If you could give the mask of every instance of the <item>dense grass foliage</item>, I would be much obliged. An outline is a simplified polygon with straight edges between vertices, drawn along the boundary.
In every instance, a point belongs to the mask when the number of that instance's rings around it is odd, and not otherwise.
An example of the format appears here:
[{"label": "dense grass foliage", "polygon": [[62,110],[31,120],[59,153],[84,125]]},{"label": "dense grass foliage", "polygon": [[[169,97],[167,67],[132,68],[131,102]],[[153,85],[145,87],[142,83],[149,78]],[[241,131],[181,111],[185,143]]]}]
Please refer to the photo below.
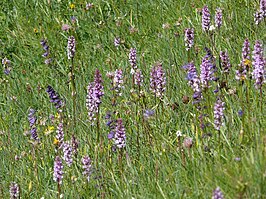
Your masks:
[{"label": "dense grass foliage", "polygon": [[[0,198],[9,198],[12,181],[18,185],[20,198],[211,198],[215,189],[219,187],[225,198],[266,198],[266,165],[265,66],[266,18],[257,25],[254,21],[254,15],[260,8],[259,1],[244,0],[202,1],[197,0],[161,1],[95,1],[91,4],[81,0],[74,1],[52,0],[0,0],[0,45],[0,57],[3,61],[0,73]],[[190,85],[185,66],[193,62],[200,77],[202,61],[206,54],[205,46],[210,50],[207,60],[212,57],[211,66],[216,65],[215,80],[210,80],[207,88],[201,88],[201,95],[197,103],[193,96],[193,90]],[[252,75],[256,64],[253,51],[256,41],[260,41],[264,50],[264,82],[261,87],[254,87],[255,80]],[[202,30],[202,9],[206,4],[209,8],[212,28],[214,28],[216,7],[222,8],[222,27],[206,31]],[[138,74],[132,74],[132,64],[129,60],[129,52],[136,48],[136,68],[141,69],[143,77],[142,85],[133,84]],[[104,94],[95,102],[96,97],[88,95],[88,85],[94,86],[101,77]],[[156,80],[163,84],[153,84],[162,94],[154,94],[150,88],[151,74],[153,70],[163,75]],[[194,28],[194,43],[190,49],[186,51],[185,32],[186,28]],[[242,59],[248,68],[247,77],[238,81],[235,76]],[[230,60],[231,66],[229,73],[224,72],[220,55],[220,51],[226,51]],[[248,59],[243,60],[242,49],[245,39],[249,39],[251,52]],[[63,166],[63,176],[61,184],[54,180],[56,170],[60,169],[59,158]],[[115,70],[122,72],[121,87],[113,83]],[[86,107],[92,104],[97,107],[94,111],[95,120],[91,121]],[[67,48],[71,35],[75,40],[75,53],[71,54]],[[214,111],[220,99],[224,106],[220,119]],[[126,135],[125,147],[115,144],[118,135],[123,140]],[[72,152],[72,164],[65,160],[67,150]],[[78,142],[78,151],[74,154],[73,136]],[[222,126],[216,128],[217,116]],[[54,91],[47,93],[48,84]],[[59,138],[64,131],[64,143]],[[116,134],[111,140],[110,130]]]}]

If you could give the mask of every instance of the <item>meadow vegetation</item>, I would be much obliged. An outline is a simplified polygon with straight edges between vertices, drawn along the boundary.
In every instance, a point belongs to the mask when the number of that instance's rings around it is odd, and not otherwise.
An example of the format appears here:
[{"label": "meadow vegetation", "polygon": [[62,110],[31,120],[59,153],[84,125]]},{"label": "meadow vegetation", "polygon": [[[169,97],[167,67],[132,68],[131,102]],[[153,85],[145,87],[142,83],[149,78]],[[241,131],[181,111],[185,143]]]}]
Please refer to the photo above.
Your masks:
[{"label": "meadow vegetation", "polygon": [[72,1],[56,0],[0,0],[0,36],[2,67],[0,71],[0,198],[178,198],[266,198],[266,139],[265,94],[266,4],[265,0],[257,1],[246,0],[238,1],[233,0],[209,1],[189,0],[167,1],[155,0],[133,1],[129,0],[88,2],[81,0]]}]

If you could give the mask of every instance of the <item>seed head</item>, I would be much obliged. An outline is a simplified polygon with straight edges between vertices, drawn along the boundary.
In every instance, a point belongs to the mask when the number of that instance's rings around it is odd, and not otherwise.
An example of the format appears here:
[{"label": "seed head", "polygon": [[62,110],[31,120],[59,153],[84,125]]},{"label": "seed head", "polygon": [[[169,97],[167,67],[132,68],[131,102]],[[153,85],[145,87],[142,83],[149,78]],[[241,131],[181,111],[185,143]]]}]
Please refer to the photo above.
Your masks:
[{"label": "seed head", "polygon": [[183,142],[184,147],[190,149],[193,145],[193,139],[189,137],[186,137]]}]

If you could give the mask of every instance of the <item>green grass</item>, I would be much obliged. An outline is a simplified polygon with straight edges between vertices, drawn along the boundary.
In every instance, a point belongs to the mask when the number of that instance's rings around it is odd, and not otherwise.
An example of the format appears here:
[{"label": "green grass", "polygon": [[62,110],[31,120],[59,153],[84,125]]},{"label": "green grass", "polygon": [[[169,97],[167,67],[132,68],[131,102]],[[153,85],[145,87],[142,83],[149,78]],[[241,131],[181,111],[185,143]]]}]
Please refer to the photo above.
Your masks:
[{"label": "green grass", "polygon": [[[12,70],[9,76],[0,71],[0,198],[9,198],[9,185],[14,181],[20,185],[21,198],[57,198],[57,185],[53,180],[54,159],[56,155],[54,141],[58,120],[53,124],[49,118],[57,112],[45,91],[47,85],[51,85],[65,101],[64,118],[65,130],[65,140],[70,140],[73,133],[79,141],[79,152],[70,168],[64,163],[64,176],[61,191],[65,198],[210,198],[213,191],[218,185],[226,198],[266,198],[266,144],[265,89],[262,96],[262,111],[259,91],[255,89],[253,79],[241,86],[235,78],[235,72],[241,60],[241,50],[245,37],[251,42],[251,52],[256,40],[266,41],[265,21],[256,26],[252,16],[259,7],[258,2],[248,0],[238,1],[229,0],[219,1],[136,1],[94,1],[94,8],[85,11],[86,2],[81,0],[73,1],[75,8],[71,10],[69,1],[51,0],[49,5],[47,0],[2,0],[0,4],[0,45],[0,57],[11,60]],[[184,94],[192,99],[193,91],[187,84],[186,73],[181,67],[189,62],[184,42],[184,28],[194,28],[195,34],[194,46],[190,56],[199,71],[201,60],[205,54],[204,47],[211,47],[217,62],[220,50],[227,50],[232,66],[228,79],[229,90],[221,89],[223,99],[226,105],[224,123],[219,140],[218,133],[213,127],[213,108],[216,97],[213,93],[215,85],[204,95],[209,124],[204,131],[199,130],[198,112],[191,99],[187,105],[181,101]],[[93,81],[94,73],[98,67],[102,75],[105,94],[100,107],[100,137],[103,141],[101,149],[97,139],[97,127],[90,125],[86,108],[86,86]],[[117,111],[116,118],[121,117],[125,126],[127,139],[126,149],[122,151],[122,162],[119,161],[119,153],[112,152],[112,142],[106,138],[109,132],[104,119],[107,111]],[[209,36],[201,29],[201,16],[197,9],[206,5],[210,8],[213,25],[216,6],[223,9],[223,25],[220,32],[214,31],[216,45],[212,45]],[[155,99],[149,90],[150,69],[157,61],[161,62],[166,73],[167,82],[165,96],[162,101]],[[77,42],[74,60],[77,96],[76,115],[77,125],[73,126],[73,112],[71,90],[69,82],[70,62],[67,58],[67,40],[70,35],[74,36]],[[146,96],[139,99],[137,90],[132,91],[132,79],[128,57],[130,47],[137,48],[137,64],[144,74],[144,84],[142,89]],[[121,95],[117,100],[117,107],[112,107],[111,103],[112,95],[110,79],[106,78],[106,73],[122,68],[124,76],[124,88]],[[36,109],[38,135],[41,139],[41,143],[35,146],[25,132],[29,131],[28,112],[30,108]],[[91,156],[93,167],[93,172],[89,184],[83,174],[81,159],[85,155]],[[50,56],[53,60],[51,65],[44,65],[43,50],[39,40],[46,38],[50,47]],[[191,149],[180,147],[176,135],[179,129],[183,134],[181,141],[186,137],[192,137],[194,143]],[[156,115],[148,121],[143,121],[143,113],[144,109],[155,109]],[[123,42],[117,49],[113,43],[115,37],[120,37]],[[73,27],[66,33],[60,29],[65,22]],[[56,129],[49,135],[43,134],[50,125]],[[212,133],[212,137],[201,138],[202,133]],[[238,116],[238,111],[244,108],[244,114],[242,118]],[[77,23],[71,23],[71,16],[77,17]],[[166,23],[170,24],[169,30],[161,27]],[[136,33],[130,33],[130,27],[137,29]],[[229,89],[236,89],[236,94],[230,94]],[[178,104],[177,108],[173,109],[171,104]],[[246,95],[247,89],[249,94],[247,103]],[[22,157],[15,161],[15,155]],[[175,24],[181,18],[179,26]],[[138,135],[140,144],[136,144]],[[209,147],[208,151],[204,150],[205,146]],[[222,77],[219,68],[217,73]],[[238,156],[241,161],[235,161]]]}]

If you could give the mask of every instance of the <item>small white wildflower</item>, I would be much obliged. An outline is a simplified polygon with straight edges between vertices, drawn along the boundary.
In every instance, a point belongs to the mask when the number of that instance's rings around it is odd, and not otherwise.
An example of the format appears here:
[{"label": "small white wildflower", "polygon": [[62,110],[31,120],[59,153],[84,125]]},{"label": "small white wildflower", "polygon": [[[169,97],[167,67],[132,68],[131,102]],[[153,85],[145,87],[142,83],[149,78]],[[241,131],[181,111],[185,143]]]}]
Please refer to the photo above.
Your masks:
[{"label": "small white wildflower", "polygon": [[176,134],[178,138],[182,136],[182,132],[178,130],[176,133]]},{"label": "small white wildflower", "polygon": [[168,23],[166,23],[162,25],[162,28],[165,29],[169,29],[170,28],[170,24]]},{"label": "small white wildflower", "polygon": [[134,75],[135,73],[135,71],[132,67],[130,73],[130,74]]},{"label": "small white wildflower", "polygon": [[209,29],[209,31],[211,31],[215,30],[215,26],[213,25],[211,25]]}]

